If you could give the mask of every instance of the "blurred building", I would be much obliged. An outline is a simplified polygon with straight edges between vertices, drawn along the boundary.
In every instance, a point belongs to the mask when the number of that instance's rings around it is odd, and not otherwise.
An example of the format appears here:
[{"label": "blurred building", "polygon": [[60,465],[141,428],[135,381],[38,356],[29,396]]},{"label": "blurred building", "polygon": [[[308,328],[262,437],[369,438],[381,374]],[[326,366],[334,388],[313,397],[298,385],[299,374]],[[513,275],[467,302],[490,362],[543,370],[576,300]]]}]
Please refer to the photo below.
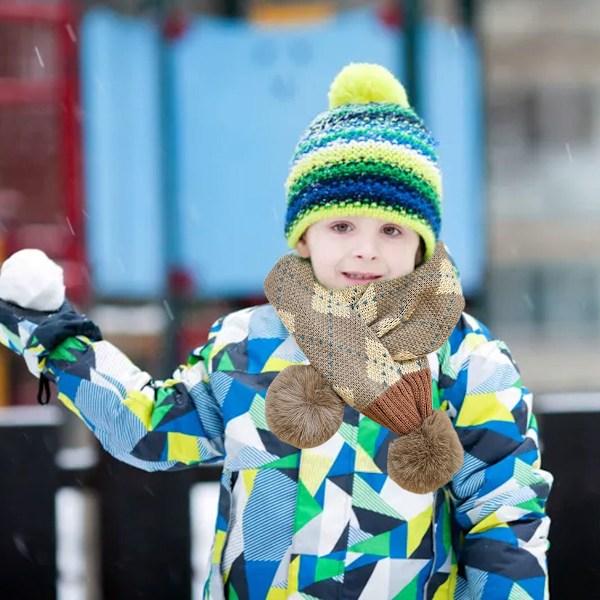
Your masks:
[{"label": "blurred building", "polygon": [[[486,112],[486,160],[485,229],[487,238],[486,283],[481,305],[474,308],[513,349],[528,384],[536,391],[598,389],[600,378],[588,368],[589,361],[600,359],[597,338],[600,333],[600,252],[597,162],[600,157],[600,83],[596,74],[600,53],[600,24],[593,16],[597,11],[597,0],[497,0],[490,2],[439,0],[411,1],[405,6],[420,7],[421,17],[459,26],[470,14],[481,47],[485,80]],[[76,56],[78,40],[77,22],[59,14],[68,1],[1,0],[0,5],[0,128],[3,132],[0,150],[0,218],[4,227],[5,253],[24,246],[39,245],[68,267],[71,295],[77,286],[83,299],[89,283],[85,252],[85,201],[81,192],[80,123]],[[236,15],[253,18],[287,9],[289,14],[316,16],[375,4],[386,12],[386,19],[398,18],[399,1],[383,0],[278,1],[248,0],[86,0],[75,4],[83,11],[94,6],[110,7],[122,13],[140,16],[167,5],[191,14]],[[38,6],[32,19],[15,18]],[[141,343],[155,356],[159,341],[152,345]],[[165,325],[163,321],[149,335],[159,335]],[[210,310],[210,319],[227,305]],[[132,349],[141,345],[131,339]]]},{"label": "blurred building", "polygon": [[535,390],[598,390],[600,375],[589,366],[600,359],[597,340],[600,328],[600,180],[597,175],[600,158],[600,80],[597,75],[600,58],[600,21],[594,17],[599,7],[595,0],[498,0],[481,4],[480,32],[484,50],[487,82],[488,128],[489,284],[486,298],[492,323],[510,340],[525,373]]}]

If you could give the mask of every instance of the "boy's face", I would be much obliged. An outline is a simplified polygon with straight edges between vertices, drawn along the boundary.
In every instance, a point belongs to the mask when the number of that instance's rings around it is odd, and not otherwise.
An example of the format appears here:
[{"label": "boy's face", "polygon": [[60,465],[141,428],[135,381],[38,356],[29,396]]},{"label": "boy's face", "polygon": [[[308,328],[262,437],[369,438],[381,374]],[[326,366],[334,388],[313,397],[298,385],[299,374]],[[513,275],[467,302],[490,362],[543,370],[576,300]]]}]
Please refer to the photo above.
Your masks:
[{"label": "boy's face", "polygon": [[322,285],[331,289],[339,289],[349,286],[368,283],[380,279],[391,279],[403,276],[414,270],[417,259],[420,241],[418,234],[409,228],[374,218],[361,216],[325,218],[310,226],[299,241],[296,248],[301,257],[310,258],[315,276]]}]

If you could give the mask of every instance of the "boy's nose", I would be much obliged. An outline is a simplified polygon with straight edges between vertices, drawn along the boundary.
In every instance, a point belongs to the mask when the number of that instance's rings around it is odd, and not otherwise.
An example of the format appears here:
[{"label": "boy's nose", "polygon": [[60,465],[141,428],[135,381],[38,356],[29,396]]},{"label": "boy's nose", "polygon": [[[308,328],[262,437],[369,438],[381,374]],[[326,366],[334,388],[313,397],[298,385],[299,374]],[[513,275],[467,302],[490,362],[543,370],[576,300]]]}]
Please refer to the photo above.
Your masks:
[{"label": "boy's nose", "polygon": [[359,259],[370,260],[375,260],[376,256],[377,255],[373,252],[357,251],[355,253],[355,257]]},{"label": "boy's nose", "polygon": [[375,260],[377,256],[377,251],[375,245],[371,243],[367,242],[362,244],[355,249],[353,253],[356,258],[364,260]]}]

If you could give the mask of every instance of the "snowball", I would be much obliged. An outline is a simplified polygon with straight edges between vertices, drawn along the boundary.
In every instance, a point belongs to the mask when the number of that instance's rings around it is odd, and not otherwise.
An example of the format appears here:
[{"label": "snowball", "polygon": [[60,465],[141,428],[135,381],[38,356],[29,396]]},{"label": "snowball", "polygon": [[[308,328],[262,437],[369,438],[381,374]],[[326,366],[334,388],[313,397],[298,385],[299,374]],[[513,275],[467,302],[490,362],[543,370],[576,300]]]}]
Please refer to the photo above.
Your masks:
[{"label": "snowball", "polygon": [[65,289],[63,277],[63,269],[48,257],[43,251],[36,249],[25,249],[15,253],[4,262],[0,270],[0,298],[18,305],[24,308],[41,311],[53,311],[58,310],[65,300]]}]

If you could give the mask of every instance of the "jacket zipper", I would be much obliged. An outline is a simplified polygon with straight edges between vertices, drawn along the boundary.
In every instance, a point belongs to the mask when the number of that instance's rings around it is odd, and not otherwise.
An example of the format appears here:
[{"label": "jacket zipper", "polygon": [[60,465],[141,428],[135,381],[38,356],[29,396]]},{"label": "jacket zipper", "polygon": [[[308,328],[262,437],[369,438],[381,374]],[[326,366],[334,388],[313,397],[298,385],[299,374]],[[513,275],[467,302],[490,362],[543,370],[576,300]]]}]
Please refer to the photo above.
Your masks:
[{"label": "jacket zipper", "polygon": [[[436,532],[436,513],[438,497],[440,490],[436,490],[433,494],[432,525],[432,546],[433,550],[432,555],[432,565],[424,587],[424,600],[428,598],[429,585],[435,572],[437,555]],[[440,375],[440,371],[441,367],[439,357],[436,351],[434,355],[437,362],[437,374],[438,380],[432,380],[432,385],[435,385],[437,394],[439,397],[439,390],[438,383]]]}]

